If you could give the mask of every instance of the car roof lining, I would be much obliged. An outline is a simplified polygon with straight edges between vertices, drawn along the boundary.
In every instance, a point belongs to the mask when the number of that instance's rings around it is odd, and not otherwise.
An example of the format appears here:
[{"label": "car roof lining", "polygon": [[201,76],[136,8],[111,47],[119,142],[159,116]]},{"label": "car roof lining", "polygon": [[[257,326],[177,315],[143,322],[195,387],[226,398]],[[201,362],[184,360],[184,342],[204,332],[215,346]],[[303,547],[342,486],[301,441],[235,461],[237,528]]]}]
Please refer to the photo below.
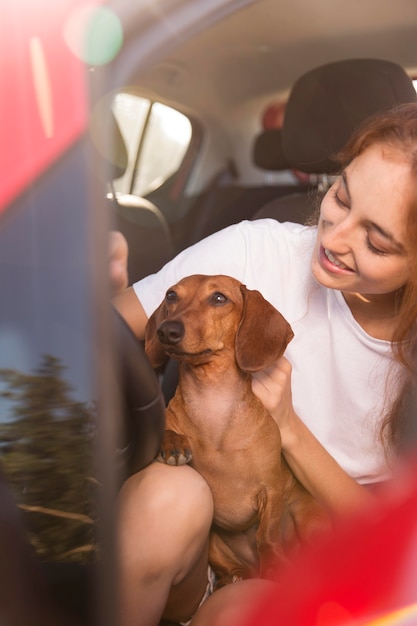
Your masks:
[{"label": "car roof lining", "polygon": [[[239,11],[179,45],[161,61],[140,76],[140,83],[172,101],[178,100],[191,109],[211,111],[238,108],[241,100],[287,91],[300,75],[322,63],[351,58],[353,49],[356,57],[380,58],[393,61],[412,71],[416,56],[417,26],[415,0],[370,0],[360,3],[350,3],[348,11],[344,10],[345,3],[340,0],[333,2],[330,13],[327,0],[317,0],[313,3],[302,0],[286,0],[278,3],[274,0],[261,0]],[[277,57],[283,60],[277,67]]]}]

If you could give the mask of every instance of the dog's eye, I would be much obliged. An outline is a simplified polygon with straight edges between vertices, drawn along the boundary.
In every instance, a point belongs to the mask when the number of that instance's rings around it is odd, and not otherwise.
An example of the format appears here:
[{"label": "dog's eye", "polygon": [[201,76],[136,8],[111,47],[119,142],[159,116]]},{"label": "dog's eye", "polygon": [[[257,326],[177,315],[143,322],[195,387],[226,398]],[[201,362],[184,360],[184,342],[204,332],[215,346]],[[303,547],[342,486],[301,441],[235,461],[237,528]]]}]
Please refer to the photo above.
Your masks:
[{"label": "dog's eye", "polygon": [[166,302],[171,303],[175,303],[177,300],[177,293],[173,290],[169,290],[166,294],[165,298]]},{"label": "dog's eye", "polygon": [[210,300],[212,304],[217,305],[222,305],[228,302],[228,300],[227,296],[226,296],[220,292],[215,292],[215,293],[211,295]]}]

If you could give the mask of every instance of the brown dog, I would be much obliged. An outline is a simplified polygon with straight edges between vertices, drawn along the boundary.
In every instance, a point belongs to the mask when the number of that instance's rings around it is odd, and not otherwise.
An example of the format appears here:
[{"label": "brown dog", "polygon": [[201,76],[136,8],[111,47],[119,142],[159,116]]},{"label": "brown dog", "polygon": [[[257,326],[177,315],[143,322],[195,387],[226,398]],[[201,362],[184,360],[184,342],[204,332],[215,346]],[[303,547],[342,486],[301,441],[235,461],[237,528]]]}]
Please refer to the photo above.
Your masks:
[{"label": "brown dog", "polygon": [[236,580],[255,576],[270,577],[279,562],[286,559],[298,545],[307,539],[326,518],[322,509],[294,477],[281,453],[281,441],[278,427],[251,390],[251,373],[271,365],[282,355],[293,334],[291,328],[281,314],[256,291],[251,291],[231,277],[194,275],[184,279],[167,291],[165,299],[149,320],[146,333],[146,351],[154,368],[163,365],[168,355],[180,362],[179,386],[167,409],[167,431],[158,460],[175,465],[189,462],[206,480],[211,488],[214,500],[214,517],[210,546],[209,561],[217,575],[220,586]]}]

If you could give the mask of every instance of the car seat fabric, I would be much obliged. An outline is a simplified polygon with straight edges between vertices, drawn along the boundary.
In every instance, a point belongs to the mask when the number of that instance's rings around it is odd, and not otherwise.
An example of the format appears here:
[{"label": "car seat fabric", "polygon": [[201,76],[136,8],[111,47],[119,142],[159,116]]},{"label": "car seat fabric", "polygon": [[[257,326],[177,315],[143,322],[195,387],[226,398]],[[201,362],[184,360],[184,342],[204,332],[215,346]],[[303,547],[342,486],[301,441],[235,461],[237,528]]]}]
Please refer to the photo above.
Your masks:
[{"label": "car seat fabric", "polygon": [[311,188],[310,190],[303,191],[285,196],[281,198],[276,198],[266,204],[256,212],[252,219],[273,218],[281,222],[293,222],[303,224],[309,220],[318,208],[322,194],[316,189]]},{"label": "car seat fabric", "polygon": [[265,170],[274,171],[280,171],[290,169],[290,166],[284,154],[282,140],[282,129],[273,128],[262,131],[255,139],[253,150],[253,161],[257,167]]},{"label": "car seat fabric", "polygon": [[[303,189],[303,184],[295,182],[283,182],[279,184],[268,184],[256,186],[244,186],[236,184],[214,185],[196,199],[188,220],[190,230],[187,245],[195,243],[201,239],[227,226],[245,219],[251,219],[256,211],[275,198],[295,193]],[[282,134],[281,129],[275,129],[262,130],[255,139],[252,151],[252,161],[260,169],[271,172],[285,171],[291,169],[282,150]]]},{"label": "car seat fabric", "polygon": [[227,226],[245,219],[251,219],[255,212],[271,200],[279,196],[295,192],[300,188],[296,185],[275,185],[253,186],[249,187],[234,185],[211,189],[197,198],[189,217],[189,226],[193,216],[194,218],[186,244],[190,245],[215,232]]},{"label": "car seat fabric", "polygon": [[122,233],[126,239],[129,248],[128,267],[129,284],[159,270],[166,262],[173,258],[176,252],[172,234],[161,211],[152,203],[145,198],[131,196],[133,200],[136,200],[135,204],[125,205],[115,195],[110,201],[111,218],[114,228]]}]

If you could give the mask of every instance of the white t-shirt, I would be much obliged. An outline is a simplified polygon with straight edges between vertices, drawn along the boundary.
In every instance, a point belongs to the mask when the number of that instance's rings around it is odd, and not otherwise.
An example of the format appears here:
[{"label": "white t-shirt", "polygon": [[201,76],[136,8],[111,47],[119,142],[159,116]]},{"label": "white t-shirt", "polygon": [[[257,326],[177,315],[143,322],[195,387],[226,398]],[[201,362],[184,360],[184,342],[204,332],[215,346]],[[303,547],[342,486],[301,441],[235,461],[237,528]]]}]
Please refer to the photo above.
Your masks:
[{"label": "white t-shirt", "polygon": [[380,436],[380,423],[385,404],[387,374],[393,363],[390,343],[369,336],[354,319],[341,293],[319,285],[311,276],[310,261],[316,237],[316,228],[289,223],[282,224],[270,218],[254,221],[244,221],[214,234],[181,253],[157,273],[135,283],[134,289],[148,316],[162,303],[166,290],[184,277],[193,274],[223,274],[232,276],[251,289],[256,289],[280,311],[291,325],[295,335],[284,354],[293,365],[292,390],[294,409],[316,437],[349,475],[362,484],[385,480],[390,474]]}]

